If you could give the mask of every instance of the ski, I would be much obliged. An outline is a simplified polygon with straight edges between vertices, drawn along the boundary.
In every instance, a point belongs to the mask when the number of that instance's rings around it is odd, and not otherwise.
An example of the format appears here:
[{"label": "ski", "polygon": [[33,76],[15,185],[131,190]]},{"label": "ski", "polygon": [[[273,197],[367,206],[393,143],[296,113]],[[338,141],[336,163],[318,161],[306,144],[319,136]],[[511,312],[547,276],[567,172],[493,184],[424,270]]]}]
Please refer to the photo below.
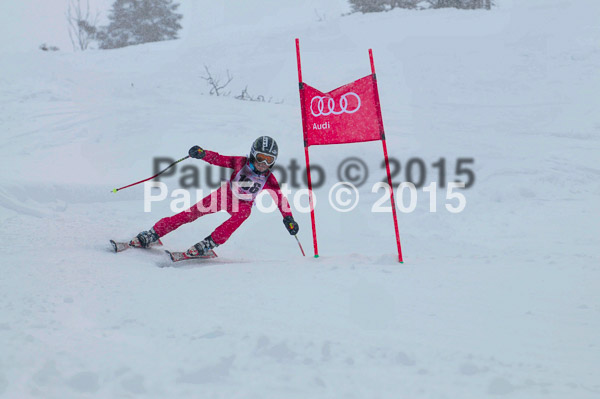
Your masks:
[{"label": "ski", "polygon": [[186,260],[203,259],[209,259],[216,258],[217,254],[211,249],[207,254],[200,256],[190,256],[188,255],[184,252],[178,252],[165,250],[165,251],[170,257],[173,262],[177,262]]},{"label": "ski", "polygon": [[[128,243],[130,242],[119,242],[112,240],[110,240],[111,245],[112,245],[115,252],[121,252],[126,250],[130,248],[143,248],[141,247],[133,246]],[[160,239],[157,242],[153,243],[151,243],[149,247],[160,246],[164,245],[163,244]]]}]

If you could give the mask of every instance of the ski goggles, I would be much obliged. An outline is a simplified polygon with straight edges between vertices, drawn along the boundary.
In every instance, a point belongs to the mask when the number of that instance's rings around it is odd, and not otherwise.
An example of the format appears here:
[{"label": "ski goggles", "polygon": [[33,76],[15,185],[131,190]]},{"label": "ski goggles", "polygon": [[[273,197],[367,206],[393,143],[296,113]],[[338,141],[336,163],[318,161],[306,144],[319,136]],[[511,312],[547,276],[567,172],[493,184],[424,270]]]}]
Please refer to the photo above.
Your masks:
[{"label": "ski goggles", "polygon": [[255,155],[255,157],[256,161],[260,163],[264,163],[268,165],[268,166],[272,166],[274,163],[276,159],[274,156],[258,152]]}]

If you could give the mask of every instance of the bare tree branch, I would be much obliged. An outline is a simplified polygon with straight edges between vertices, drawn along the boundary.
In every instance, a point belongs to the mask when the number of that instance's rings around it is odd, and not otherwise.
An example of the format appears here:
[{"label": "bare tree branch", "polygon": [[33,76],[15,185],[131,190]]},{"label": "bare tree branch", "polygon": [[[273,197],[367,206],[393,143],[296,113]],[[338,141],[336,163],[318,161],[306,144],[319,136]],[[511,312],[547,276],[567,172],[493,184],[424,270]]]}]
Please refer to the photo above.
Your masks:
[{"label": "bare tree branch", "polygon": [[216,96],[226,95],[230,94],[230,92],[226,94],[219,92],[223,89],[234,79],[230,74],[228,69],[227,72],[227,81],[221,85],[221,78],[214,78],[211,74],[207,66],[204,65],[207,75],[206,77],[202,77],[202,79],[206,80],[211,88],[210,95],[216,94]]},{"label": "bare tree branch", "polygon": [[98,11],[94,16],[90,14],[89,0],[86,1],[85,7],[82,7],[81,0],[69,0],[66,16],[69,26],[69,36],[72,44],[75,51],[79,50],[83,51],[87,49],[92,40],[94,39],[97,32],[97,25],[99,17]]},{"label": "bare tree branch", "polygon": [[[251,96],[248,91],[246,86],[239,95],[235,96],[235,98],[241,100],[246,101],[263,102],[272,103],[272,97],[269,98],[267,102],[266,98],[262,95],[259,95],[255,97]],[[279,104],[283,103],[283,100],[274,103]]]}]

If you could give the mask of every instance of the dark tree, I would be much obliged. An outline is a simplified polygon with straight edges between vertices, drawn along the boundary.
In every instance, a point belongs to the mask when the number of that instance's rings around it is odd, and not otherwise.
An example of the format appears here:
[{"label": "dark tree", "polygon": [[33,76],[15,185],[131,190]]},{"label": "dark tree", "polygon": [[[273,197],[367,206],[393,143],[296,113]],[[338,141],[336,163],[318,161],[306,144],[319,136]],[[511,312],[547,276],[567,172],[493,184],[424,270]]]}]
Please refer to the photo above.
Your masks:
[{"label": "dark tree", "polygon": [[420,3],[429,3],[429,7],[437,8],[452,7],[466,9],[470,9],[485,8],[490,9],[493,4],[493,0],[349,0],[352,12],[360,12],[364,13],[388,11],[397,8],[405,8],[409,9],[428,8],[420,6]]},{"label": "dark tree", "polygon": [[177,33],[181,26],[179,22],[183,15],[175,13],[180,4],[173,4],[173,0],[116,0],[108,17],[110,21],[109,25],[101,29],[97,36],[100,48],[105,49],[118,48],[143,43],[177,39]]},{"label": "dark tree", "polygon": [[439,8],[450,7],[462,9],[479,9],[481,8],[490,9],[493,4],[493,0],[438,0],[434,3],[434,7]]},{"label": "dark tree", "polygon": [[365,13],[386,11],[392,8],[391,0],[349,0],[351,7],[352,12],[360,12]]}]

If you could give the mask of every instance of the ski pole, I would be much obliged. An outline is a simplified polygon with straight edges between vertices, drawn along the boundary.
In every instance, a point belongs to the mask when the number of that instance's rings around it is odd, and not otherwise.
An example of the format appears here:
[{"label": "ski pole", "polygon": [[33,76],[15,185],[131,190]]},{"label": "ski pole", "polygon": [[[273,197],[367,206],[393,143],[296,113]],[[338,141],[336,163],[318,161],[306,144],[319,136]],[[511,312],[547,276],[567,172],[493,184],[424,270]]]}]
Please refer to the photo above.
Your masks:
[{"label": "ski pole", "polygon": [[112,190],[110,190],[114,193],[121,190],[138,184],[149,180],[153,179],[163,173],[170,168],[180,162],[190,157],[189,155],[176,161],[155,175],[151,177],[126,186],[120,188],[116,188]]},{"label": "ski pole", "polygon": [[304,256],[306,256],[304,252],[300,242],[297,236],[295,234],[294,236],[296,239],[303,255]]}]

